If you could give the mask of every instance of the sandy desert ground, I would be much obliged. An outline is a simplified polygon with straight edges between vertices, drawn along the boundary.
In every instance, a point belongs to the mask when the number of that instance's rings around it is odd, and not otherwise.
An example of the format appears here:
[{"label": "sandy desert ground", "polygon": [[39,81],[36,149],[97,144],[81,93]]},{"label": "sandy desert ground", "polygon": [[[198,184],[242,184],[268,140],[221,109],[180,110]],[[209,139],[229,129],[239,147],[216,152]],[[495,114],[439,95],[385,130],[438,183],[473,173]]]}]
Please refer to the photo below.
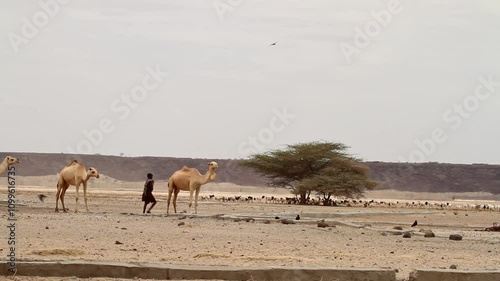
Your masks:
[{"label": "sandy desert ground", "polygon": [[[166,216],[166,189],[160,182],[156,185],[155,194],[159,202],[150,215],[142,215],[141,188],[140,183],[108,186],[94,182],[89,185],[89,213],[84,212],[83,195],[80,188],[80,212],[74,214],[75,200],[74,186],[67,192],[66,203],[70,213],[55,213],[55,187],[40,180],[43,185],[37,186],[18,185],[17,189],[18,215],[16,235],[18,260],[90,260],[205,265],[252,266],[267,265],[292,266],[382,267],[395,269],[400,280],[408,276],[409,272],[416,268],[448,268],[454,264],[460,269],[500,269],[500,232],[475,231],[500,220],[500,212],[468,210],[371,207],[333,207],[278,204],[264,204],[258,200],[254,202],[224,202],[205,200],[199,203],[198,216],[192,216],[188,211],[187,192],[180,192],[177,215]],[[208,186],[202,195],[214,194],[218,196],[251,195],[257,197],[262,195],[288,196],[285,190],[217,185]],[[412,233],[412,238],[407,238],[393,234],[397,225]],[[46,280],[63,280],[58,278],[15,277],[21,281]],[[449,241],[449,234],[463,234],[463,241]],[[422,229],[431,230],[437,235],[433,238],[424,238]],[[319,228],[316,223],[323,218],[331,227]],[[292,219],[297,223],[285,225],[280,222],[284,218]],[[1,199],[6,200],[6,186],[1,186]],[[37,194],[44,194],[48,196],[43,203],[38,200]],[[3,253],[8,252],[6,240],[0,248]],[[418,220],[418,227],[410,227],[414,220]],[[7,222],[6,212],[0,216]],[[299,221],[293,219],[298,215],[302,216]]]}]

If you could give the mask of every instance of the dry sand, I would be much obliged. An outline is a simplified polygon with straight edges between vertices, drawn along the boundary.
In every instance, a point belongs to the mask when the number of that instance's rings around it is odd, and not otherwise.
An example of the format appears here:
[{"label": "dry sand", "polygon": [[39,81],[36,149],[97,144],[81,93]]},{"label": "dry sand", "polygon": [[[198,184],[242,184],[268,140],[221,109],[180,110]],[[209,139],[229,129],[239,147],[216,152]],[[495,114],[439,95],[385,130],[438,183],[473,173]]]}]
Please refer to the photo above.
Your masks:
[{"label": "dry sand", "polygon": [[[43,186],[30,186],[18,185],[17,190],[17,202],[26,204],[18,207],[18,217],[16,235],[18,260],[33,261],[72,260],[91,260],[180,264],[236,266],[312,266],[393,268],[398,270],[397,277],[403,280],[414,268],[449,268],[453,263],[460,269],[500,269],[500,233],[475,231],[500,220],[499,211],[452,210],[448,209],[418,209],[371,207],[328,207],[235,202],[201,201],[198,208],[198,216],[191,217],[189,213],[166,216],[166,188],[158,182],[154,191],[159,202],[150,215],[143,215],[140,194],[142,183],[130,184],[105,185],[94,181],[88,188],[90,214],[85,212],[81,188],[79,213],[74,213],[75,195],[73,186],[66,194],[66,205],[71,211],[67,213],[55,213],[55,185],[47,183]],[[212,184],[201,194],[256,196],[265,195],[288,196],[284,190],[232,186],[227,184]],[[400,226],[407,231],[413,231],[412,238],[404,238],[400,235],[382,235],[394,230],[394,226]],[[180,192],[177,212],[188,211],[187,192]],[[294,219],[298,213],[302,219],[291,225],[282,224],[275,217]],[[68,280],[63,278],[16,277],[21,281],[46,280]],[[436,238],[424,238],[419,229],[431,229],[436,234]],[[322,218],[334,227],[318,228],[316,222]],[[460,241],[449,240],[449,234],[462,234],[464,238]],[[233,217],[255,218],[255,222],[234,221]],[[41,193],[49,197],[41,203],[36,196]],[[6,254],[8,250],[6,240],[0,251]],[[1,187],[2,197],[5,201],[6,186]],[[409,226],[416,220],[420,223],[414,228]],[[6,223],[7,213],[1,215]],[[264,220],[270,220],[271,224],[265,224]]]}]

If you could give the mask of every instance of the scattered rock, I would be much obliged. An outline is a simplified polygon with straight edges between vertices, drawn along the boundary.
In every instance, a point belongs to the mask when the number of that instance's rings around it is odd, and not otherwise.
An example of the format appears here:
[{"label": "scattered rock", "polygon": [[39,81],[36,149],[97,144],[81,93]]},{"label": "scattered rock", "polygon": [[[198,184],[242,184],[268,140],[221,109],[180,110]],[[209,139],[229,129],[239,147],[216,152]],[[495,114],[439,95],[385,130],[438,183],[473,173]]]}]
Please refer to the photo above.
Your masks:
[{"label": "scattered rock", "polygon": [[397,273],[399,273],[399,269],[395,269],[393,270]]},{"label": "scattered rock", "polygon": [[179,224],[178,222],[178,226],[182,226],[186,224],[184,222],[180,222]]},{"label": "scattered rock", "polygon": [[403,234],[403,238],[411,238],[411,233],[409,232],[404,232]]},{"label": "scattered rock", "polygon": [[281,219],[277,216],[275,216],[275,219]]},{"label": "scattered rock", "polygon": [[294,224],[296,223],[292,220],[286,219],[281,220],[281,223],[284,224]]},{"label": "scattered rock", "polygon": [[449,237],[450,240],[452,240],[458,241],[462,240],[463,236],[462,238],[462,235],[458,234],[451,234]]},{"label": "scattered rock", "polygon": [[255,219],[253,218],[247,218],[246,217],[245,222],[255,222]]},{"label": "scattered rock", "polygon": [[126,227],[124,227],[120,229],[124,230],[128,230],[127,229]]},{"label": "scattered rock", "polygon": [[429,230],[425,232],[424,237],[431,238],[431,237],[435,237],[435,234],[430,230]]},{"label": "scattered rock", "polygon": [[187,216],[182,216],[177,219],[182,220],[183,220],[187,218]]},{"label": "scattered rock", "polygon": [[387,236],[388,235],[387,232],[382,232],[381,235],[383,236]]},{"label": "scattered rock", "polygon": [[454,211],[454,213],[453,211],[454,215],[458,215],[458,212]]},{"label": "scattered rock", "polygon": [[454,265],[454,264],[450,266],[450,269],[457,269],[457,265]]},{"label": "scattered rock", "polygon": [[123,244],[123,243],[117,240],[115,242],[116,245],[120,245]]},{"label": "scattered rock", "polygon": [[323,222],[319,222],[318,221],[317,226],[322,228],[329,227],[329,226],[327,223]]},{"label": "scattered rock", "polygon": [[266,220],[262,223],[266,224],[270,224],[271,222],[268,220]]},{"label": "scattered rock", "polygon": [[46,225],[45,229],[49,229],[48,225],[47,227]]},{"label": "scattered rock", "polygon": [[400,226],[394,226],[393,229],[399,230],[403,230],[404,229]]},{"label": "scattered rock", "polygon": [[242,220],[238,218],[237,218],[233,220],[235,221],[233,222],[240,222]]}]

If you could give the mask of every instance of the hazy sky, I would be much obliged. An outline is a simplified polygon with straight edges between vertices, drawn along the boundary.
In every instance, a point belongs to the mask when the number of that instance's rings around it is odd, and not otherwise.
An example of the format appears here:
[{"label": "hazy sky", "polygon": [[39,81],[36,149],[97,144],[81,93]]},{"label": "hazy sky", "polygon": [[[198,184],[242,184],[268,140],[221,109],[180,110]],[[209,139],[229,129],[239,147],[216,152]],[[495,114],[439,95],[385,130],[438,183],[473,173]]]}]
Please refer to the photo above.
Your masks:
[{"label": "hazy sky", "polygon": [[261,152],[293,143],[320,140],[342,142],[350,146],[350,152],[365,160],[423,162],[432,161],[456,163],[500,163],[500,3],[496,0],[402,0],[398,1],[326,0],[187,0],[117,0],[113,1],[69,0],[15,1],[0,2],[0,111],[4,118],[1,129],[0,151],[47,152],[67,152],[207,158],[243,158],[254,152]]}]

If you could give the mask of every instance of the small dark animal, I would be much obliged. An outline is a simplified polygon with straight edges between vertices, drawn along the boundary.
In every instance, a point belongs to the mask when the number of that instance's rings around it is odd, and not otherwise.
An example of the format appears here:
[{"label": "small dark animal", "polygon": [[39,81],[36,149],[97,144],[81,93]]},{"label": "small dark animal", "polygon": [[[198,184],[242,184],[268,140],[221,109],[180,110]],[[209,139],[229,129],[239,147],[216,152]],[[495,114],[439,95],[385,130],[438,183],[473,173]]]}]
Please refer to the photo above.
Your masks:
[{"label": "small dark animal", "polygon": [[296,220],[300,220],[300,215],[297,215],[295,219]]},{"label": "small dark animal", "polygon": [[413,227],[417,226],[418,222],[417,224],[417,220],[415,220],[413,224],[410,226]]},{"label": "small dark animal", "polygon": [[41,202],[44,202],[44,200],[47,196],[43,194],[39,194],[38,197]]}]

